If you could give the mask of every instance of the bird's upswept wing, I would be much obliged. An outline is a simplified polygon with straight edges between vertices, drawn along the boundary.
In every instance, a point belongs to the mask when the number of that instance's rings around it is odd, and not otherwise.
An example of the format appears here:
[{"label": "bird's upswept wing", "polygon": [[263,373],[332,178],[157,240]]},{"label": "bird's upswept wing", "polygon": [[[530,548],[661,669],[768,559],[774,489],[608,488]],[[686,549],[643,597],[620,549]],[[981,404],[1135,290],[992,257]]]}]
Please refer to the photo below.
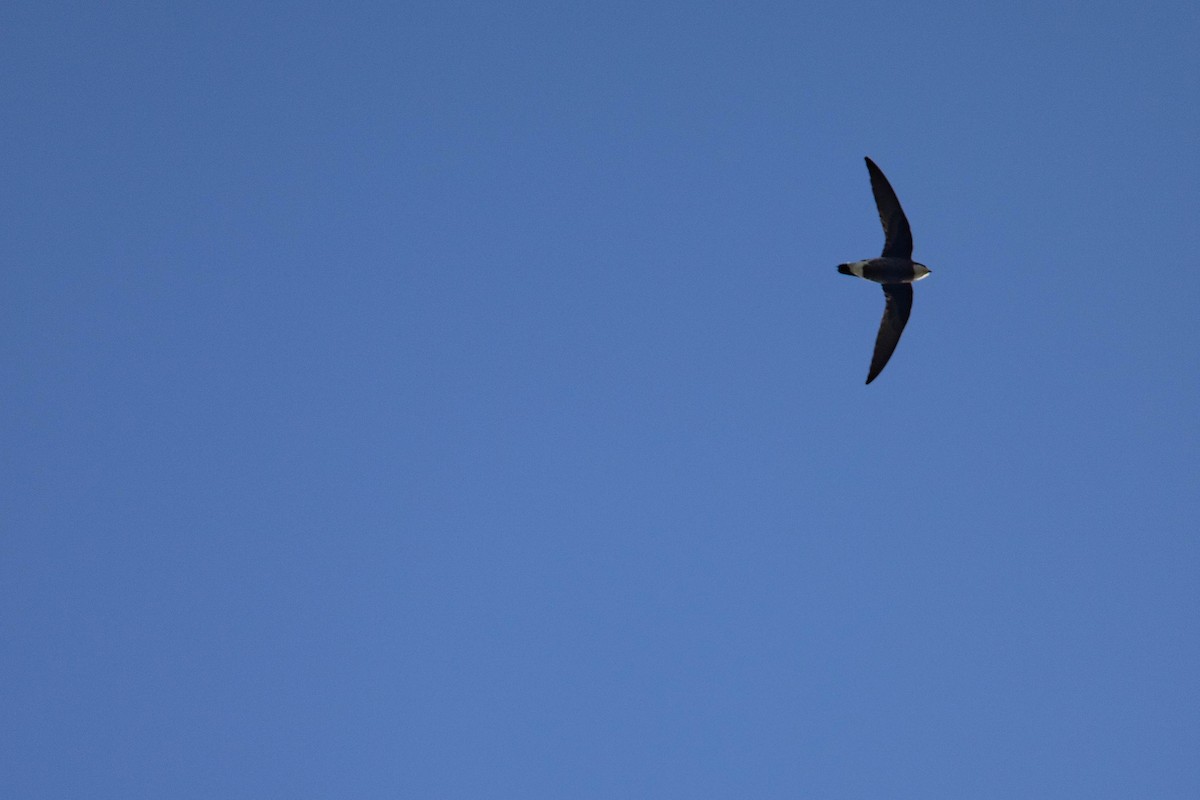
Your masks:
[{"label": "bird's upswept wing", "polygon": [[906,217],[893,189],[884,174],[868,156],[865,160],[870,176],[870,180],[877,207],[885,234],[885,244],[881,256],[910,259],[913,247],[911,231]]},{"label": "bird's upswept wing", "polygon": [[886,299],[886,304],[876,342],[868,376],[866,383],[871,383],[880,373],[887,364],[897,345],[911,312],[913,293],[911,284],[905,283],[883,284],[883,289]]}]

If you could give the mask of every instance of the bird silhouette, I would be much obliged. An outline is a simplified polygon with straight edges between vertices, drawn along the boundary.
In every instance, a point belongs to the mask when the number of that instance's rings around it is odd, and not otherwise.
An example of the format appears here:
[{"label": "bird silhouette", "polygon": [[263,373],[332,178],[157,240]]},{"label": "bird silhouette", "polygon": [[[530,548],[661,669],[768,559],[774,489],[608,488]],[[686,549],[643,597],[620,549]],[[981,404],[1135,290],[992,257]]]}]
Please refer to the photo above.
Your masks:
[{"label": "bird silhouette", "polygon": [[885,244],[880,257],[837,265],[838,272],[880,283],[886,298],[885,308],[878,333],[866,383],[870,384],[880,373],[891,358],[910,316],[913,296],[912,283],[928,276],[931,272],[926,266],[912,260],[913,241],[909,223],[894,191],[884,174],[868,156],[865,160],[868,169],[872,189],[885,235]]}]

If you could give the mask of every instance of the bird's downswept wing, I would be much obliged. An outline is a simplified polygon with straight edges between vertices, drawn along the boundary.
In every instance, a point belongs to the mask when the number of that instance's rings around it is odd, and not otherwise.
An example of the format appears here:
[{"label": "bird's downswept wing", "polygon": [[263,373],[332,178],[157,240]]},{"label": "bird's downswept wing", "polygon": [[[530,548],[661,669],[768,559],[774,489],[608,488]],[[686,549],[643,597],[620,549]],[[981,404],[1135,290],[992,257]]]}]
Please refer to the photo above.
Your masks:
[{"label": "bird's downswept wing", "polygon": [[881,256],[909,259],[912,254],[913,246],[910,226],[896,195],[885,175],[870,158],[866,156],[865,160],[869,172],[872,189],[883,228],[885,232],[885,244]]},{"label": "bird's downswept wing", "polygon": [[910,315],[913,297],[912,284],[904,283],[882,285],[886,300],[886,305],[877,337],[868,377],[865,383],[870,384],[880,373],[888,362],[896,347]]}]

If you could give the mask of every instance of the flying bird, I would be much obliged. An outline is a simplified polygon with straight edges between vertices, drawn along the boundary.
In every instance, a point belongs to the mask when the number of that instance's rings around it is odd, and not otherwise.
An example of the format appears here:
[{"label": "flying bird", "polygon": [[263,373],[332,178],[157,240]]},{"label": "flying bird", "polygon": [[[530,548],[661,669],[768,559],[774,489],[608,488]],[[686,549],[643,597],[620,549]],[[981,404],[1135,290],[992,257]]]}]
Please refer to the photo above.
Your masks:
[{"label": "flying bird", "polygon": [[913,293],[911,284],[928,276],[931,272],[925,265],[912,261],[913,246],[910,226],[893,189],[881,170],[868,156],[866,160],[872,189],[885,235],[885,243],[881,257],[837,265],[838,273],[856,276],[882,284],[886,305],[878,333],[866,383],[870,384],[881,372],[894,352],[911,312]]}]

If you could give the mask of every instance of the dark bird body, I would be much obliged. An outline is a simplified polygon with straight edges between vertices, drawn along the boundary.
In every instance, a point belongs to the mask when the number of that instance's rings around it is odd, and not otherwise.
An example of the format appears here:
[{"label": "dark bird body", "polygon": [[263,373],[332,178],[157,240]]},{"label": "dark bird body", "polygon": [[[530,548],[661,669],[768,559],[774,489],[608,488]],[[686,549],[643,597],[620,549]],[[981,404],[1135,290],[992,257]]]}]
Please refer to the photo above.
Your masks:
[{"label": "dark bird body", "polygon": [[881,372],[894,352],[911,312],[913,292],[911,284],[930,275],[929,269],[911,259],[913,246],[910,226],[892,187],[882,172],[870,158],[866,158],[872,189],[885,235],[885,243],[881,257],[838,265],[839,273],[856,276],[882,284],[886,303],[866,383],[871,383]]}]

